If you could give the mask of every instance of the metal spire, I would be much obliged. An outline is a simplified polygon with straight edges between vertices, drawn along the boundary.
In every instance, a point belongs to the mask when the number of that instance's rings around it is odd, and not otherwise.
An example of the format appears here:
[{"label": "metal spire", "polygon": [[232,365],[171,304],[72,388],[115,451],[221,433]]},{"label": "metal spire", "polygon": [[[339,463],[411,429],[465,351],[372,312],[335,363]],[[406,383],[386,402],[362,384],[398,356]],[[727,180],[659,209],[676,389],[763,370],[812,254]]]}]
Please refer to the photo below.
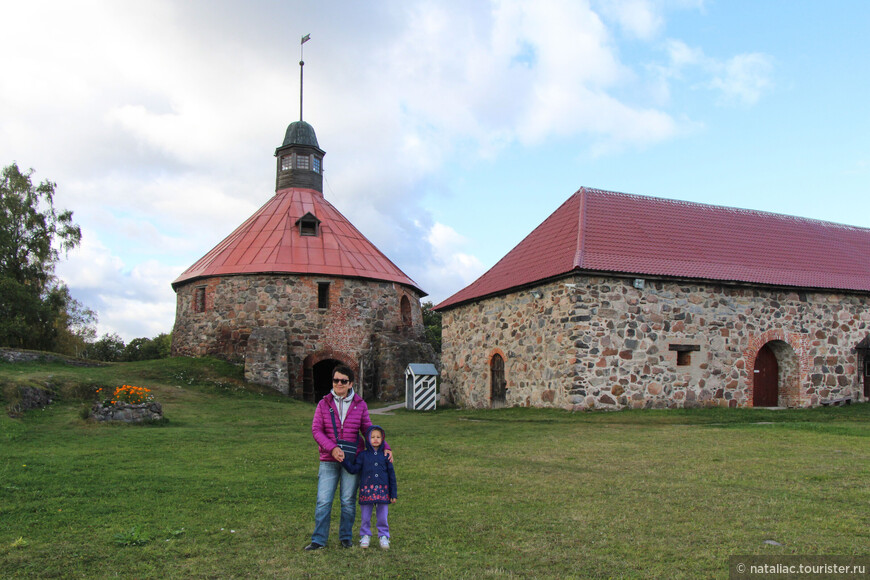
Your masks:
[{"label": "metal spire", "polygon": [[304,120],[303,119],[303,69],[304,65],[303,54],[303,47],[304,43],[310,40],[310,34],[306,34],[306,35],[302,37],[300,47],[300,63],[299,61],[300,69],[300,121]]}]

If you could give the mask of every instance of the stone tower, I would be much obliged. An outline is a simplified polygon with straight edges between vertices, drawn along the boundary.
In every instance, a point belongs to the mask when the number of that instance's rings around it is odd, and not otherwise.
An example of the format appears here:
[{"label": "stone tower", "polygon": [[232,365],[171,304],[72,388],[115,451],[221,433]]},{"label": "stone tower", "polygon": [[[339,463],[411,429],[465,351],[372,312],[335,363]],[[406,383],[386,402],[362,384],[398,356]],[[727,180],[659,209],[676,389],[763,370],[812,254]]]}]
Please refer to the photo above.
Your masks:
[{"label": "stone tower", "polygon": [[436,362],[436,354],[425,340],[420,299],[426,294],[352,225],[342,214],[323,197],[323,151],[319,146],[313,127],[302,120],[289,124],[282,144],[276,150],[276,192],[262,207],[172,283],[177,296],[176,322],[173,332],[173,356],[217,356],[244,363],[247,380],[268,385],[290,396],[315,401],[329,391],[332,368],[341,362],[353,368],[359,378],[356,388],[365,398],[394,399],[403,396],[404,368],[411,362]]}]

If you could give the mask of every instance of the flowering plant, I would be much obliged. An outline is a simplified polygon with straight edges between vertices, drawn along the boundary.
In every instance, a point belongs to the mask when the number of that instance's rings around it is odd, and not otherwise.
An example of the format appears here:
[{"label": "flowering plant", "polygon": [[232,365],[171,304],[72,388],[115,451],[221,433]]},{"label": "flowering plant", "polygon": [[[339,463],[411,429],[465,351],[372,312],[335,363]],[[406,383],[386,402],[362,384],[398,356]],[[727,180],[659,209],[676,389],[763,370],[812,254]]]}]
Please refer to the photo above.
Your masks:
[{"label": "flowering plant", "polygon": [[96,393],[98,397],[103,397],[103,406],[114,405],[120,403],[139,404],[155,400],[149,388],[124,385],[111,391],[107,388],[98,389]]}]

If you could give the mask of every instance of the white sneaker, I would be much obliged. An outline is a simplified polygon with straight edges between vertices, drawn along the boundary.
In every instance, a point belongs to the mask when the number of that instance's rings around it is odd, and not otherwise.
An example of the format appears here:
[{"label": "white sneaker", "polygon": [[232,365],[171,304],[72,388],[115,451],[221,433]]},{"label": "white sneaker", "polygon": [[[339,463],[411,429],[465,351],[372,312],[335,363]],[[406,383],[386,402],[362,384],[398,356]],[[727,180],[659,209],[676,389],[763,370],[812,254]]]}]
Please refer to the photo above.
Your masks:
[{"label": "white sneaker", "polygon": [[389,538],[385,536],[381,536],[379,541],[381,549],[385,549],[385,550],[390,548],[390,542]]},{"label": "white sneaker", "polygon": [[366,535],[365,536],[361,536],[359,544],[361,548],[368,548],[370,544],[370,536]]}]

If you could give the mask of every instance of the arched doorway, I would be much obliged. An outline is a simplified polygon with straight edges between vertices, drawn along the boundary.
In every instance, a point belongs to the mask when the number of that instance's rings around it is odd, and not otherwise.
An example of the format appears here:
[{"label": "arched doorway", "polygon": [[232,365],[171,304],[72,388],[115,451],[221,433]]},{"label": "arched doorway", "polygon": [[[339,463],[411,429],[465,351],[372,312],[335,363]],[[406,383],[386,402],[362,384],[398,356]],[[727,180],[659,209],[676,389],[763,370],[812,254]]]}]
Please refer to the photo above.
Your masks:
[{"label": "arched doorway", "polygon": [[859,374],[863,383],[863,395],[865,400],[870,399],[870,335],[868,335],[855,346],[855,350],[858,355],[858,362]]},{"label": "arched doorway", "polygon": [[776,355],[768,343],[759,350],[755,360],[753,387],[753,407],[775,407],[779,405],[779,366]]},{"label": "arched doorway", "polygon": [[492,408],[500,408],[506,406],[506,382],[504,368],[504,360],[500,354],[495,353],[490,361],[491,381],[490,387],[491,393],[491,404]]},{"label": "arched doorway", "polygon": [[334,359],[325,359],[313,365],[312,370],[312,380],[313,400],[316,402],[329,393],[332,387],[332,374],[335,367],[342,363]]}]

